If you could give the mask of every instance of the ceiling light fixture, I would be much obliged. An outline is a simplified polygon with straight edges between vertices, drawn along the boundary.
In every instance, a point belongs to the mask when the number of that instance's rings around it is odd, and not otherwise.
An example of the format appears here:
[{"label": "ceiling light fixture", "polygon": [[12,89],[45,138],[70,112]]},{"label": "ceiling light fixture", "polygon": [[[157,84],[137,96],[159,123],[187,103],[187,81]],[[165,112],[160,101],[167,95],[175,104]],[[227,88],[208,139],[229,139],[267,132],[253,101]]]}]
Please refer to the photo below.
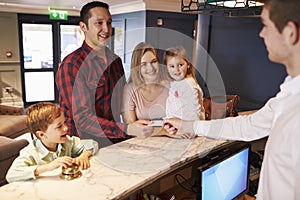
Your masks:
[{"label": "ceiling light fixture", "polygon": [[253,7],[258,6],[262,6],[263,4],[259,2],[251,0],[207,0],[207,3],[212,5],[224,7],[233,8]]},{"label": "ceiling light fixture", "polygon": [[230,17],[248,17],[259,16],[261,12],[261,9],[263,4],[255,0],[182,0],[181,3],[181,8],[182,12],[186,12],[203,14],[212,15],[218,15]]}]

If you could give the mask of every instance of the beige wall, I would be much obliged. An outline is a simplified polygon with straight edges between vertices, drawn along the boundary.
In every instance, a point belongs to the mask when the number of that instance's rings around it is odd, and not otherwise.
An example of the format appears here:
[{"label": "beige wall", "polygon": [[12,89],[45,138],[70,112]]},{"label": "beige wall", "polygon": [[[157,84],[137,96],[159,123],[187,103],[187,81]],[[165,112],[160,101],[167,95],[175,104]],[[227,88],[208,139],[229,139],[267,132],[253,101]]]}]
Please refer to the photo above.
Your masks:
[{"label": "beige wall", "polygon": [[[20,59],[19,50],[19,43],[18,30],[17,13],[12,13],[0,12],[0,25],[1,29],[0,42],[0,98],[0,104],[11,104],[22,105],[22,98],[21,77]],[[11,95],[5,92],[5,87],[12,87],[13,91]],[[6,57],[6,51],[12,51],[12,57]]]}]

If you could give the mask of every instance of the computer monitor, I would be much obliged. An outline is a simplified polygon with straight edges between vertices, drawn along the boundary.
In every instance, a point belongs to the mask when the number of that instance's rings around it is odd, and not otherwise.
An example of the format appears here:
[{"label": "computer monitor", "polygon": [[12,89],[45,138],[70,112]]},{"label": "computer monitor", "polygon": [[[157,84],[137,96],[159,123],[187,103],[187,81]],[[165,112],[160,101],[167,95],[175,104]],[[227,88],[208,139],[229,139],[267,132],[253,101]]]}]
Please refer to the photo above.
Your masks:
[{"label": "computer monitor", "polygon": [[234,144],[220,150],[212,153],[208,155],[202,159],[201,166],[197,168],[198,179],[196,187],[197,187],[197,200],[231,200],[236,198],[240,196],[248,191],[249,169],[250,148],[251,144],[238,142]]}]

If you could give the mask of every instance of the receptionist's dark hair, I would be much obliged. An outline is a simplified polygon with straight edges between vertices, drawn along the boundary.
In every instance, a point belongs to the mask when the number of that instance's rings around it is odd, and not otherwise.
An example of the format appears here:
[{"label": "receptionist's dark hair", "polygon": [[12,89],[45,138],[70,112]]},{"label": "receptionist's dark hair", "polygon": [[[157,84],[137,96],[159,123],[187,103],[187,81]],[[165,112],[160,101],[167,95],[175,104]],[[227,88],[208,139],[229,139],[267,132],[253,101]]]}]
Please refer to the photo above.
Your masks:
[{"label": "receptionist's dark hair", "polygon": [[258,0],[266,5],[263,5],[269,9],[269,16],[270,18],[274,23],[280,34],[289,21],[291,21],[296,24],[299,29],[300,23],[300,11],[299,13],[300,7],[300,1],[298,0]]}]

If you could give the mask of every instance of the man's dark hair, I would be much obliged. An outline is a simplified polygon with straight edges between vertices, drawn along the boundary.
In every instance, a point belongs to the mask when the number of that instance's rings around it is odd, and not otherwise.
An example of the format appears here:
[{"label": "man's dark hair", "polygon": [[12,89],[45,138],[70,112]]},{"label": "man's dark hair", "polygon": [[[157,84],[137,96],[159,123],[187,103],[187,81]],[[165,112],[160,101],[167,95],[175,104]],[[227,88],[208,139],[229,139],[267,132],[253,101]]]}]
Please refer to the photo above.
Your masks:
[{"label": "man's dark hair", "polygon": [[266,5],[263,6],[266,6],[269,10],[269,16],[270,18],[274,23],[279,32],[282,32],[283,28],[286,26],[289,21],[290,21],[294,22],[299,28],[300,22],[300,0],[258,0]]},{"label": "man's dark hair", "polygon": [[90,11],[91,9],[96,7],[100,7],[104,8],[109,9],[109,5],[106,3],[99,1],[93,1],[88,3],[83,6],[80,12],[80,21],[84,22],[87,26],[88,24],[88,20],[91,16]]}]

